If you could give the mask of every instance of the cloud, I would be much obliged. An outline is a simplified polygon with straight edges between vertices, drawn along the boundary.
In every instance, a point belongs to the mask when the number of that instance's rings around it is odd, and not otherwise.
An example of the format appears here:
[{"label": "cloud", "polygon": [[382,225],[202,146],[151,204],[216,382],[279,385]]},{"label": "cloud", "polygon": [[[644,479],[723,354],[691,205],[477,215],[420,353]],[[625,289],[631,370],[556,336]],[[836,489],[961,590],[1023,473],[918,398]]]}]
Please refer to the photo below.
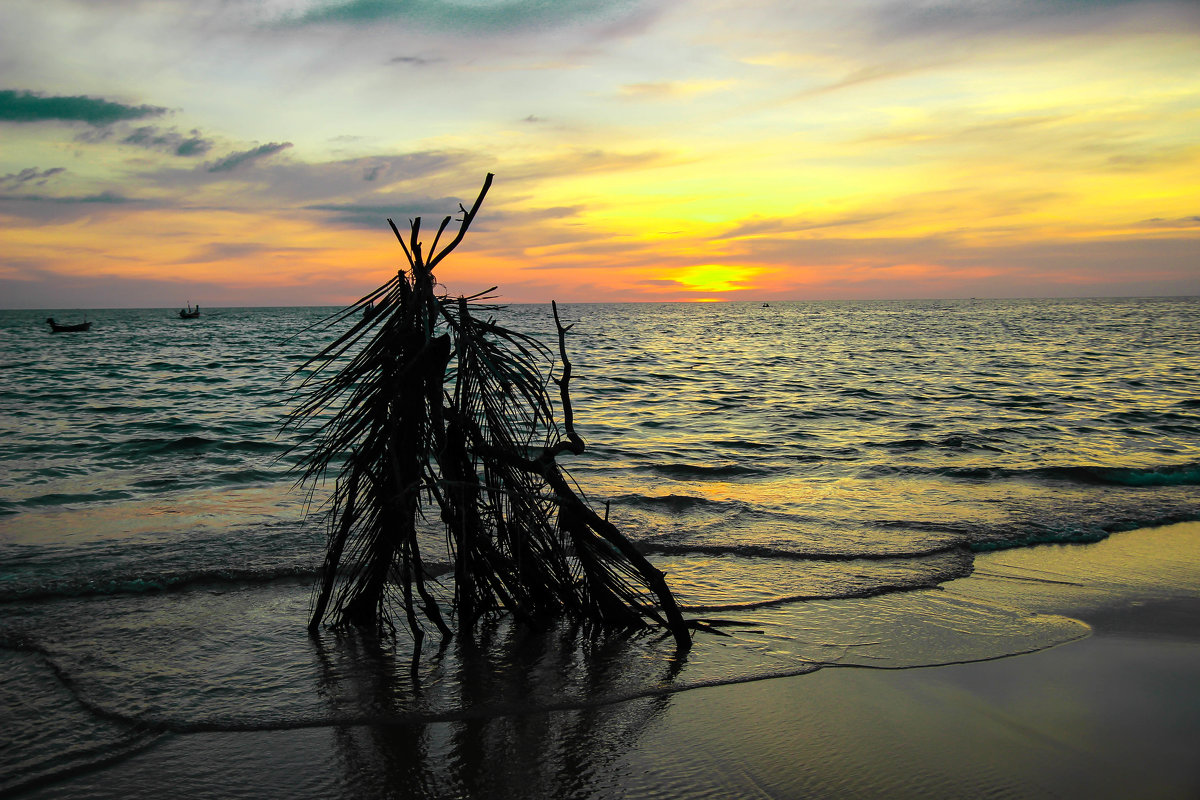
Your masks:
[{"label": "cloud", "polygon": [[[478,165],[473,154],[448,151],[419,151],[397,155],[376,155],[312,163],[287,158],[255,162],[253,169],[237,169],[235,164],[223,171],[212,171],[213,162],[198,169],[182,166],[178,160],[159,165],[141,174],[137,182],[156,197],[174,198],[168,202],[187,208],[217,207],[257,213],[266,207],[302,209],[319,206],[329,208],[313,209],[332,213],[335,220],[356,215],[351,206],[382,206],[401,214],[412,205],[427,201],[429,186],[474,186],[489,165]],[[457,209],[457,198],[448,206],[424,207],[421,212],[449,213]],[[254,148],[225,157],[227,162],[263,148]],[[240,183],[236,191],[230,191],[230,183]],[[383,219],[375,216],[373,228]]]},{"label": "cloud", "polygon": [[[347,286],[344,278],[315,278],[290,284],[261,286],[203,279],[190,270],[179,270],[175,277],[126,277],[106,271],[99,274],[77,274],[23,265],[15,277],[0,274],[0,297],[5,297],[5,308],[23,308],[96,310],[114,308],[165,308],[172,313],[185,302],[199,302],[207,308],[284,305],[349,304],[370,287]],[[90,315],[99,330],[110,323],[105,314]]]},{"label": "cloud", "polygon": [[377,230],[386,225],[387,218],[394,219],[403,231],[407,227],[401,223],[410,218],[437,216],[439,222],[449,212],[456,211],[462,201],[458,198],[445,197],[437,199],[427,198],[422,199],[397,196],[394,202],[362,204],[346,203],[313,204],[305,206],[306,210],[323,212],[329,215],[334,223],[365,229]]},{"label": "cloud", "polygon": [[853,70],[836,80],[807,89],[795,96],[799,98],[816,96],[858,86],[885,81],[908,76],[929,70],[939,64],[932,62],[926,63],[920,60],[914,60],[909,64],[870,64]]},{"label": "cloud", "polygon": [[1107,239],[1096,241],[1031,241],[992,246],[975,246],[949,237],[809,239],[756,239],[741,257],[748,263],[777,270],[779,277],[777,296],[848,298],[954,297],[1200,295],[1200,275],[1195,268],[1196,239],[1181,232],[1176,237]]},{"label": "cloud", "polygon": [[229,260],[243,260],[249,257],[267,254],[292,253],[304,253],[311,252],[310,248],[287,246],[257,242],[214,242],[198,248],[187,256],[172,262],[176,264],[189,264],[219,262]]},{"label": "cloud", "polygon": [[276,153],[293,146],[289,141],[282,143],[270,143],[245,151],[233,153],[208,166],[207,171],[211,173],[233,171],[243,166],[268,157]]},{"label": "cloud", "polygon": [[757,217],[740,222],[737,226],[714,237],[715,240],[732,239],[757,236],[765,234],[784,235],[795,232],[820,230],[830,228],[862,225],[874,222],[890,217],[892,213],[876,213],[848,216],[816,221],[808,219],[768,218]]},{"label": "cloud", "polygon": [[[112,308],[163,308],[171,315],[185,302],[199,302],[212,312],[221,307],[321,305],[338,306],[349,305],[376,285],[374,281],[358,283],[347,279],[344,273],[299,277],[289,281],[265,285],[254,282],[255,275],[247,274],[245,282],[239,283],[223,280],[206,280],[191,269],[180,269],[164,277],[126,277],[110,272],[98,274],[75,274],[18,263],[16,276],[0,274],[0,292],[5,308],[98,310]],[[96,314],[90,317],[100,330],[110,323],[108,315]],[[547,290],[540,295],[548,298],[552,294]]]},{"label": "cloud", "polygon": [[1179,24],[1200,26],[1200,7],[1192,0],[993,0],[989,2],[964,2],[960,0],[939,0],[917,3],[906,2],[888,2],[879,9],[875,19],[877,35],[883,38],[939,36],[972,37],[1003,34],[1059,35],[1084,32],[1117,24],[1145,29],[1176,30]]},{"label": "cloud", "polygon": [[174,130],[162,130],[154,126],[143,126],[135,129],[121,140],[121,144],[127,144],[170,153],[177,156],[188,157],[202,155],[212,148],[213,142],[202,137],[196,129],[185,135],[181,134]]},{"label": "cloud", "polygon": [[645,4],[642,0],[478,0],[468,3],[457,0],[323,0],[303,13],[286,21],[295,24],[317,24],[326,23],[361,25],[391,21],[431,28],[460,31],[494,31],[542,29],[578,23],[598,22],[611,24],[635,13]]},{"label": "cloud", "polygon": [[733,80],[694,80],[692,81],[671,81],[628,84],[621,87],[620,94],[628,98],[639,99],[657,100],[673,97],[689,97],[700,94],[705,94],[728,89],[737,82]]},{"label": "cloud", "polygon": [[628,153],[614,152],[598,149],[575,149],[522,163],[506,167],[503,177],[510,182],[530,181],[567,176],[602,173],[612,173],[679,164],[681,160],[673,153],[653,150]]},{"label": "cloud", "polygon": [[1200,215],[1195,215],[1178,218],[1167,219],[1165,218],[1153,218],[1141,221],[1137,224],[1142,227],[1159,228],[1200,228]]},{"label": "cloud", "polygon": [[443,60],[439,58],[428,58],[417,56],[397,56],[390,59],[388,63],[395,64],[402,64],[419,67],[428,66]]},{"label": "cloud", "polygon": [[27,185],[42,187],[51,177],[66,171],[64,167],[56,167],[45,170],[40,170],[34,167],[24,169],[17,173],[11,173],[0,178],[0,187],[13,188],[23,187]]},{"label": "cloud", "polygon": [[[423,217],[423,234],[432,232],[445,216],[460,218],[459,205],[469,205],[471,198],[446,196],[442,197],[421,196],[397,193],[387,202],[355,203],[316,203],[303,206],[304,210],[328,214],[332,223],[370,230],[386,229],[386,220],[392,218],[403,231],[407,231],[407,220],[417,217]],[[575,216],[583,210],[581,206],[554,206],[542,208],[523,209],[519,212],[506,212],[490,206],[471,230],[486,230],[500,228],[508,224],[525,225],[548,220],[566,219]],[[501,242],[494,238],[488,241],[493,247]]]},{"label": "cloud", "polygon": [[147,105],[133,106],[85,96],[45,96],[36,92],[13,90],[0,90],[0,122],[24,123],[46,121],[84,122],[99,127],[121,121],[163,115],[168,109]]},{"label": "cloud", "polygon": [[110,191],[103,191],[93,195],[79,196],[66,196],[62,197],[38,195],[22,195],[18,197],[0,197],[0,201],[6,201],[17,200],[26,202],[64,204],[89,204],[93,203],[112,204],[123,204],[136,201]]},{"label": "cloud", "polygon": [[[893,126],[881,131],[875,131],[852,140],[856,144],[923,144],[941,146],[945,143],[974,142],[985,145],[992,145],[1011,142],[1014,136],[1026,133],[1044,140],[1046,128],[1073,122],[1069,114],[1041,114],[993,119],[981,117],[976,122],[967,114],[956,109],[953,114],[941,113],[930,116],[923,124],[913,124],[906,126]],[[964,123],[963,117],[969,117]]]},{"label": "cloud", "polygon": [[212,145],[210,141],[202,139],[198,137],[190,137],[178,143],[175,149],[175,154],[179,156],[188,157],[196,155],[200,155],[208,151]]},{"label": "cloud", "polygon": [[0,195],[0,216],[19,218],[35,224],[59,224],[90,216],[104,209],[114,209],[144,202],[109,191],[102,191],[94,194],[65,196],[37,195]]}]

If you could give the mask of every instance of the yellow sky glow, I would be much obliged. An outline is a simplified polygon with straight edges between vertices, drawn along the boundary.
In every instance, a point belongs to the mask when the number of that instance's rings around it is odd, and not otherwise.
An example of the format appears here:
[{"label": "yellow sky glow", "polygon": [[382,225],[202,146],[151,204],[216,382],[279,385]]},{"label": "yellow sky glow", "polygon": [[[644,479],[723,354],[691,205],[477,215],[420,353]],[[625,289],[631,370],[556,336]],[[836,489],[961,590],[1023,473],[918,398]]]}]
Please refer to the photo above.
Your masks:
[{"label": "yellow sky glow", "polygon": [[[17,4],[0,11],[0,49],[8,60],[0,97],[0,285],[10,305],[177,305],[186,297],[212,305],[349,302],[384,280],[403,262],[385,219],[423,216],[426,230],[473,199],[485,172],[497,174],[478,223],[437,276],[453,293],[495,286],[514,302],[997,296],[1033,294],[1200,294],[1200,12],[1192,3],[1163,3],[1149,15],[1135,3],[1090,11],[1049,2],[1032,16],[1021,3],[994,2],[985,14],[965,5],[957,15],[913,15],[864,0],[821,11],[771,0],[735,15],[719,0],[683,5],[647,2],[593,16],[565,12],[555,30],[541,30],[514,5],[503,31],[484,23],[483,10],[510,6],[484,0],[443,19],[432,8],[338,5],[322,26],[286,22],[278,8],[234,2],[226,16],[167,0],[126,30],[103,4]],[[88,106],[125,115],[111,120],[85,116]],[[93,44],[81,31],[103,30]],[[61,98],[84,98],[73,110]]]}]

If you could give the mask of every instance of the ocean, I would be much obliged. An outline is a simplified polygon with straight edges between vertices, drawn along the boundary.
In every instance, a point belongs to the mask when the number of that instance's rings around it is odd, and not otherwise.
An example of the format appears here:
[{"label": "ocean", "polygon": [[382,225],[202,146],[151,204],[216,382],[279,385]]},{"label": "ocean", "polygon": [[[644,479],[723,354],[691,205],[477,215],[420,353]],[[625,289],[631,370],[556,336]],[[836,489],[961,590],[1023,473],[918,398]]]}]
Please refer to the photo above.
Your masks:
[{"label": "ocean", "polygon": [[[343,776],[292,787],[280,796],[377,794],[356,783],[362,761],[383,746],[406,752],[394,796],[474,796],[469,777],[511,760],[516,747],[539,748],[558,796],[580,796],[614,754],[577,735],[602,715],[614,748],[643,729],[673,694],[701,687],[810,673],[832,664],[898,669],[992,659],[1058,645],[1088,635],[1085,624],[944,591],[973,572],[980,553],[1052,543],[1087,545],[1110,535],[1200,518],[1200,298],[563,305],[576,425],[589,446],[584,456],[560,458],[588,499],[664,571],[686,615],[724,620],[723,635],[700,633],[685,657],[662,635],[586,637],[564,625],[526,631],[503,619],[413,657],[410,641],[304,629],[326,534],[319,512],[330,488],[295,486],[296,432],[281,428],[299,382],[291,374],[335,334],[321,324],[329,308],[213,308],[198,320],[181,320],[173,309],[93,310],[87,333],[50,334],[45,317],[76,323],[80,311],[0,311],[0,793],[34,797],[261,796],[249,778],[206,796],[161,776],[153,790],[98,792],[88,776],[114,774],[149,753],[202,745],[215,734],[260,734],[286,751],[287,737],[322,736],[333,740]],[[554,340],[549,305],[514,305],[496,313],[508,325]],[[538,712],[560,712],[563,728],[530,733],[520,721]],[[280,754],[275,785],[286,786],[293,766]],[[362,731],[391,731],[382,744]]]}]

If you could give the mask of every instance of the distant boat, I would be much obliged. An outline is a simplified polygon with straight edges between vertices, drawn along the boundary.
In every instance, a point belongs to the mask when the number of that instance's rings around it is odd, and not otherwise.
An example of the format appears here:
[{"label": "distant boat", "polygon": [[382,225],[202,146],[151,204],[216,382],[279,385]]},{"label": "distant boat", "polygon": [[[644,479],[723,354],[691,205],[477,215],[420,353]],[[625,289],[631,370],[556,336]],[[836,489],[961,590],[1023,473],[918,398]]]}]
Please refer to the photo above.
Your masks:
[{"label": "distant boat", "polygon": [[762,305],[763,308],[769,308],[770,306],[770,304],[766,302],[762,303]]},{"label": "distant boat", "polygon": [[52,333],[71,332],[84,332],[90,330],[92,323],[88,321],[72,325],[63,325],[59,324],[52,318],[47,318],[46,322],[50,325]]},{"label": "distant boat", "polygon": [[200,315],[200,308],[198,305],[193,309],[189,303],[186,310],[182,309],[178,312],[181,319],[197,319]]}]

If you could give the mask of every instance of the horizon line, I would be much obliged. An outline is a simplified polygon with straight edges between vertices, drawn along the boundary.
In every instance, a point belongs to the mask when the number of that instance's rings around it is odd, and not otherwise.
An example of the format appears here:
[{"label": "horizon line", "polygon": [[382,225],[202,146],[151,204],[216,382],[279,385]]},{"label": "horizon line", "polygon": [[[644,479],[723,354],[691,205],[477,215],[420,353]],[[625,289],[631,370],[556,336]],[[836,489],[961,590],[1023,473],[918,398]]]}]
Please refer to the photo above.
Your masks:
[{"label": "horizon line", "polygon": [[[871,298],[780,299],[768,297],[753,299],[655,300],[583,301],[560,300],[508,302],[499,301],[487,304],[504,307],[549,305],[553,302],[563,305],[693,305],[774,303],[787,304],[916,302],[1027,301],[1132,300],[1175,300],[1200,299],[1200,294],[1181,294],[1177,295],[1091,295],[1069,296],[983,296],[957,297]],[[0,306],[0,312],[13,311],[111,311],[134,310],[177,310],[177,305],[164,306],[50,307],[12,307]],[[204,306],[211,309],[298,308],[352,308],[353,304],[291,304],[269,305],[216,305]]]}]

